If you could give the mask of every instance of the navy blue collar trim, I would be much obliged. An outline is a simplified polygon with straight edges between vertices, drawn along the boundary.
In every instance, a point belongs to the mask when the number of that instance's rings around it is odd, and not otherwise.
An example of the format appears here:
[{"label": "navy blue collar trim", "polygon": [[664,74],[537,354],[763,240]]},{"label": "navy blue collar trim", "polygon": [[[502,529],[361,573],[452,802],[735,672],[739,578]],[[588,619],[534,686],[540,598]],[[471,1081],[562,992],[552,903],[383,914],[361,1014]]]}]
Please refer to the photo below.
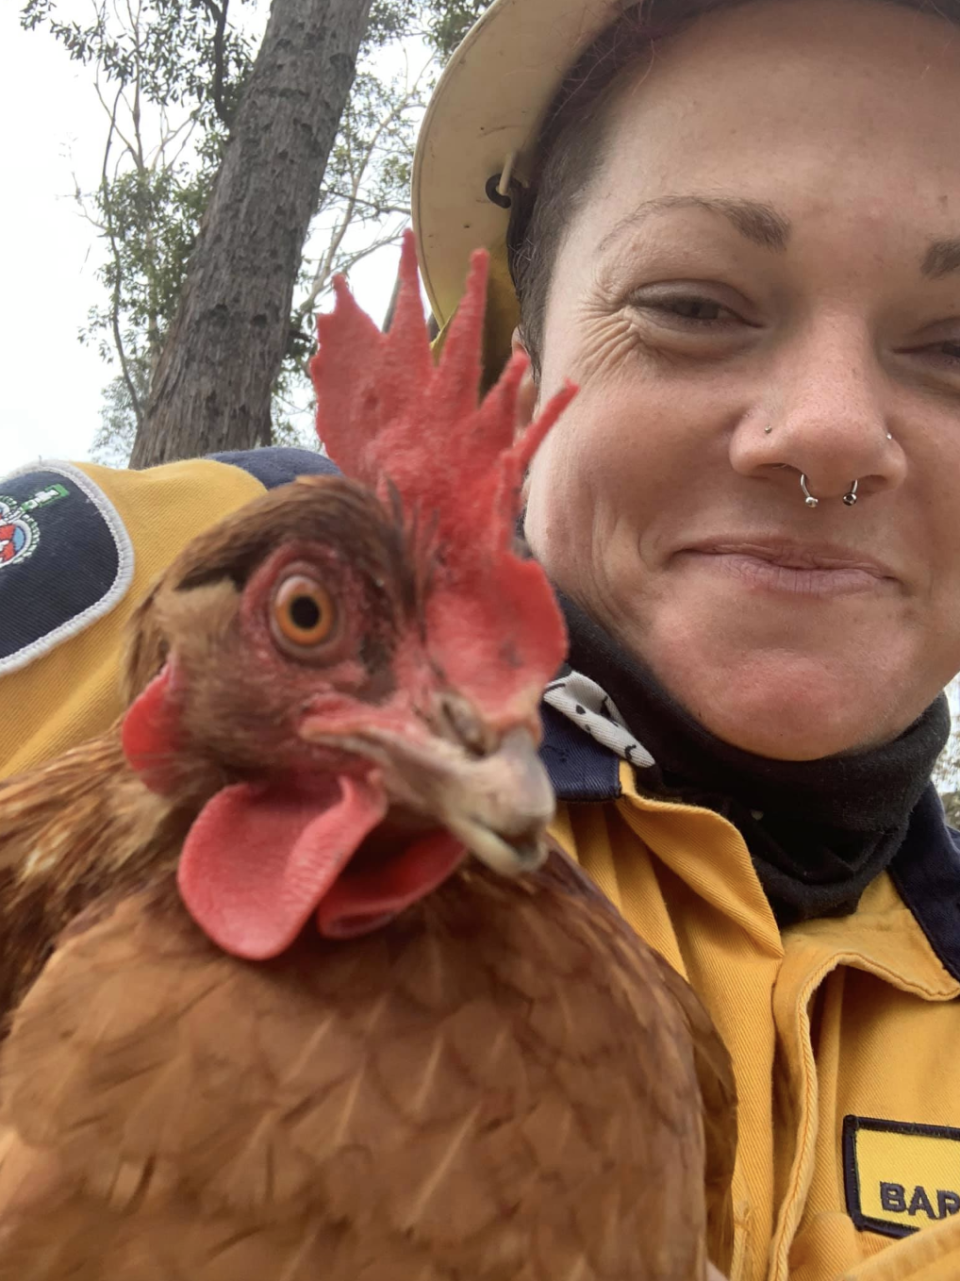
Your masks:
[{"label": "navy blue collar trim", "polygon": [[208,456],[211,460],[238,467],[252,475],[268,489],[290,483],[302,475],[340,475],[340,470],[331,460],[317,451],[294,447],[271,446],[252,450],[219,452]]},{"label": "navy blue collar trim", "polygon": [[960,834],[947,827],[941,803],[932,782],[921,797],[911,816],[906,838],[888,870],[899,893],[917,921],[944,967],[954,979],[960,980]]},{"label": "navy blue collar trim", "polygon": [[541,749],[541,755],[559,800],[574,802],[599,802],[617,799],[621,793],[619,778],[620,757],[603,746],[555,709],[543,702],[541,709],[544,728],[544,739]]}]

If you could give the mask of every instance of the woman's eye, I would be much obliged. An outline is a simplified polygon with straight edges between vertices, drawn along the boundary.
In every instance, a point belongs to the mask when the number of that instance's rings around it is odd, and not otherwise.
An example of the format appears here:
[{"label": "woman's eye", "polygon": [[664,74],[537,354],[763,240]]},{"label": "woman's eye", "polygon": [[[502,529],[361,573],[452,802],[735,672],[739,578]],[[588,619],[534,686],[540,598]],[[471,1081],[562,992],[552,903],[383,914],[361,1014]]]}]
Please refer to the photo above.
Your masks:
[{"label": "woman's eye", "polygon": [[271,627],[274,637],[287,652],[300,653],[314,649],[330,639],[334,632],[337,619],[334,603],[325,587],[317,580],[303,573],[294,573],[282,580],[275,589],[271,604]]},{"label": "woman's eye", "polygon": [[932,351],[935,355],[943,357],[950,361],[955,361],[960,362],[960,340],[948,340],[935,344],[927,350]]},{"label": "woman's eye", "polygon": [[724,313],[729,314],[728,310],[710,299],[691,297],[668,301],[660,304],[661,309],[685,319],[697,321],[714,321],[720,319]]},{"label": "woman's eye", "polygon": [[682,328],[715,327],[731,323],[742,323],[742,319],[729,308],[710,297],[696,294],[669,294],[651,291],[644,291],[633,296],[630,301],[633,307],[650,315],[657,323]]},{"label": "woman's eye", "polygon": [[955,382],[960,373],[960,338],[947,338],[906,348],[904,354],[919,360],[930,370],[936,371]]}]

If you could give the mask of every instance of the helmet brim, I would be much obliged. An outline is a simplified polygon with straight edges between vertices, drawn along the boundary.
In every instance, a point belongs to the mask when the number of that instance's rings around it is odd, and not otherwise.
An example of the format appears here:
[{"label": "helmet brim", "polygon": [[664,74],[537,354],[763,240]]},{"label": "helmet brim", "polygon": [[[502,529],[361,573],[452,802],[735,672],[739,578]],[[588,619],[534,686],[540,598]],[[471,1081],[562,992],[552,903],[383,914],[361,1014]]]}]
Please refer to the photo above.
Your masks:
[{"label": "helmet brim", "polygon": [[584,49],[628,6],[621,0],[495,0],[453,54],[430,101],[419,133],[412,176],[413,221],[423,282],[434,314],[441,326],[451,318],[462,291],[471,252],[478,247],[493,248],[504,241],[509,214],[486,195],[487,180],[501,172],[512,157],[512,172],[522,181],[527,174],[541,123],[564,75]]}]

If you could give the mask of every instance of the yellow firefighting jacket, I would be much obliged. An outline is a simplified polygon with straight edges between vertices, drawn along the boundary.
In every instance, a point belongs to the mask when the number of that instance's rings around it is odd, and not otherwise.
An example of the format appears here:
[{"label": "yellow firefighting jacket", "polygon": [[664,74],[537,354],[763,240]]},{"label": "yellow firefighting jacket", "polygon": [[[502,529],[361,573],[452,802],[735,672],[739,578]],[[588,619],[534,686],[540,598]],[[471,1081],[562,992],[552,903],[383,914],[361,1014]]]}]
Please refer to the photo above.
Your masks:
[{"label": "yellow firefighting jacket", "polygon": [[[922,802],[920,856],[894,880],[885,872],[867,889],[855,914],[778,929],[742,838],[726,820],[710,811],[640,796],[631,766],[556,717],[549,720],[545,756],[562,799],[555,833],[634,926],[697,989],[733,1057],[739,1097],[740,1140],[734,1186],[735,1228],[734,1281],[945,1281],[960,1277],[960,858],[930,795]],[[179,463],[139,473],[42,462],[0,482],[0,776],[22,771],[104,730],[119,713],[117,674],[124,624],[153,577],[194,534],[274,484],[328,464],[305,451],[266,450],[221,461]]]}]

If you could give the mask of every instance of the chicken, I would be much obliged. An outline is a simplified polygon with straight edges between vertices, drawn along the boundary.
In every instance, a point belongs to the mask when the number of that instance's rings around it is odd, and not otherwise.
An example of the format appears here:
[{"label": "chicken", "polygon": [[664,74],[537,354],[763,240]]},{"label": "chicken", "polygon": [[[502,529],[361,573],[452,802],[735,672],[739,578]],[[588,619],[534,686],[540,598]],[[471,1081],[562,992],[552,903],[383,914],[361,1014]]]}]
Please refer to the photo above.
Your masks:
[{"label": "chicken", "polygon": [[409,239],[396,318],[382,337],[340,283],[335,314],[321,319],[315,371],[321,435],[349,478],[306,478],[268,494],[193,541],[138,607],[126,664],[127,715],[108,735],[0,788],[0,997],[8,1033],[0,1057],[0,1281],[547,1281],[687,1281],[729,1261],[735,1104],[729,1057],[695,996],[545,835],[554,800],[537,751],[539,693],[563,657],[563,626],[542,570],[512,549],[520,480],[535,447],[573,392],[565,390],[513,444],[521,358],[477,407],[485,264],[479,256],[439,367],[432,366]]}]

